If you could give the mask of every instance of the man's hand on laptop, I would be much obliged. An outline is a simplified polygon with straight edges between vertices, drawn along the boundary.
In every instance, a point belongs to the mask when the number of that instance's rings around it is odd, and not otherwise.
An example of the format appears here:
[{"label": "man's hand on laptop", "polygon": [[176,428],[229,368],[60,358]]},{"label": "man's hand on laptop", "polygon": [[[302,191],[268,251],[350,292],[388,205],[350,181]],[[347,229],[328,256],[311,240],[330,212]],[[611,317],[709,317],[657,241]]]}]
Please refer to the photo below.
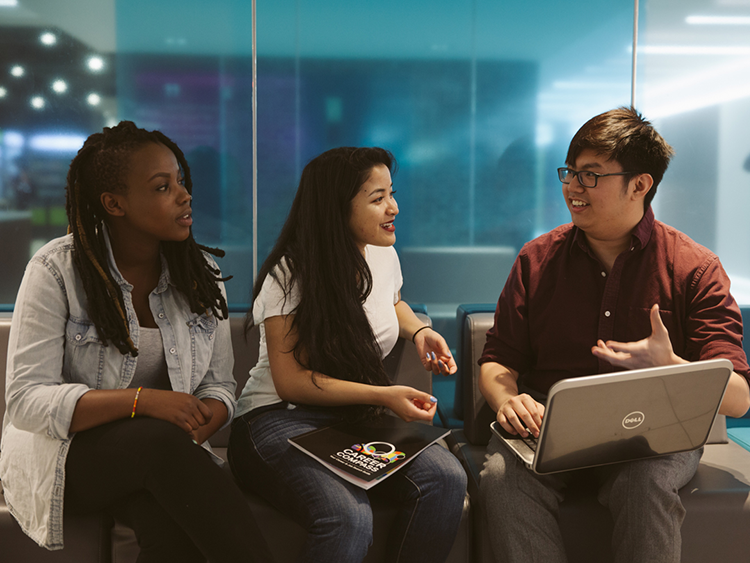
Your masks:
[{"label": "man's hand on laptop", "polygon": [[592,347],[592,352],[595,356],[608,362],[613,365],[629,369],[638,369],[672,364],[687,363],[687,361],[674,354],[668,332],[661,319],[658,303],[651,308],[650,315],[652,333],[649,337],[639,341],[626,343],[598,340],[596,346]]},{"label": "man's hand on laptop", "polygon": [[527,436],[529,430],[534,437],[538,437],[540,431],[545,408],[542,404],[537,402],[529,395],[524,393],[512,397],[502,404],[498,410],[497,415],[497,421],[506,431],[514,435],[519,434],[523,437]]}]

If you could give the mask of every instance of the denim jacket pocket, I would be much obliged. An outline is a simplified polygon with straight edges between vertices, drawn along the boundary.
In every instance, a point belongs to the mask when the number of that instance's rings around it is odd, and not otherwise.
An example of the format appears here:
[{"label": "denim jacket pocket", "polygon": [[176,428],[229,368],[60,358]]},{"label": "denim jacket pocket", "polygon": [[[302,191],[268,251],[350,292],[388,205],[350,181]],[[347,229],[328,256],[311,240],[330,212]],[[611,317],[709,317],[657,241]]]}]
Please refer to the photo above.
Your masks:
[{"label": "denim jacket pocket", "polygon": [[211,315],[203,314],[186,321],[188,327],[192,333],[204,333],[213,334],[216,330],[218,322],[215,316]]},{"label": "denim jacket pocket", "polygon": [[196,376],[198,381],[207,373],[213,353],[213,347],[215,335],[218,324],[216,317],[204,314],[193,318],[186,322],[189,330],[193,367],[193,380],[196,381]]},{"label": "denim jacket pocket", "polygon": [[[66,351],[64,358],[63,374],[65,379],[70,382],[83,383],[95,388],[99,388],[104,359],[104,346],[93,323],[89,320],[70,317],[66,327]],[[76,379],[71,377],[72,372],[78,375]],[[82,375],[86,381],[79,381]]]}]

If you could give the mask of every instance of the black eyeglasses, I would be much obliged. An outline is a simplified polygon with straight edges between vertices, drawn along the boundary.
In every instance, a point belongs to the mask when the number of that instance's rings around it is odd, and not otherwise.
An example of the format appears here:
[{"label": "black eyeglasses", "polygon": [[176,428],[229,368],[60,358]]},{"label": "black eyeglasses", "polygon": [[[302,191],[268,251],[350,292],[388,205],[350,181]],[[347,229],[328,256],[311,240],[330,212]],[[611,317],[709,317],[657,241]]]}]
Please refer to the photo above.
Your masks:
[{"label": "black eyeglasses", "polygon": [[590,188],[596,187],[598,179],[602,177],[621,175],[639,174],[636,172],[625,172],[602,174],[584,170],[585,171],[578,171],[563,167],[557,169],[559,179],[563,184],[570,184],[573,178],[577,177],[578,181],[582,186]]}]

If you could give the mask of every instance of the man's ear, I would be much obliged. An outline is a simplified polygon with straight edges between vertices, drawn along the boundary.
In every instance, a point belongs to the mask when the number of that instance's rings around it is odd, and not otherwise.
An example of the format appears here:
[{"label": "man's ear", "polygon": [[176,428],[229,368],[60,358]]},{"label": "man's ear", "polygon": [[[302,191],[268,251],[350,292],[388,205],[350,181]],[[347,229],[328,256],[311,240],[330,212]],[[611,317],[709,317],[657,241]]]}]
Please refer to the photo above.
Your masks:
[{"label": "man's ear", "polygon": [[125,212],[122,206],[121,195],[108,192],[103,192],[100,197],[100,201],[105,211],[112,216],[124,216]]},{"label": "man's ear", "polygon": [[644,173],[638,175],[633,178],[634,183],[634,187],[633,196],[638,199],[643,199],[652,187],[654,182],[652,177],[649,173]]}]

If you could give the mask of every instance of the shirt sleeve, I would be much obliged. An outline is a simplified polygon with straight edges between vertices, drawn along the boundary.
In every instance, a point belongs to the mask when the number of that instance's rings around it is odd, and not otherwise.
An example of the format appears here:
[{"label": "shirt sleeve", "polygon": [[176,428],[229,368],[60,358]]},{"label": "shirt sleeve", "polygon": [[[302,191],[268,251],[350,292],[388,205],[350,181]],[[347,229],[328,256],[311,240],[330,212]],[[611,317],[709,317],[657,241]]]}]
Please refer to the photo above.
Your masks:
[{"label": "shirt sleeve", "polygon": [[487,337],[483,353],[478,362],[481,365],[488,362],[494,362],[521,373],[527,372],[531,364],[531,344],[529,340],[529,330],[527,296],[528,292],[527,287],[528,280],[524,274],[524,254],[519,254],[514,263],[498,301],[495,313],[495,318],[493,326],[487,333]]},{"label": "shirt sleeve", "polygon": [[688,343],[686,349],[687,360],[691,361],[718,358],[725,358],[731,361],[736,372],[744,377],[750,382],[750,370],[742,344],[743,327],[740,309],[730,292],[730,281],[718,258],[713,254],[696,273],[691,281],[689,307],[686,320],[686,332]]},{"label": "shirt sleeve", "polygon": [[269,318],[275,316],[281,316],[293,314],[300,301],[298,288],[294,286],[287,296],[286,289],[289,282],[289,273],[284,258],[266,277],[260,292],[253,305],[253,320],[257,326]]},{"label": "shirt sleeve", "polygon": [[7,415],[14,426],[21,430],[42,434],[55,439],[69,438],[69,428],[77,402],[90,388],[85,384],[65,382],[63,378],[63,365],[68,314],[68,302],[62,275],[49,264],[41,260],[32,259],[27,268],[18,293],[10,330],[6,379],[6,395]]}]

